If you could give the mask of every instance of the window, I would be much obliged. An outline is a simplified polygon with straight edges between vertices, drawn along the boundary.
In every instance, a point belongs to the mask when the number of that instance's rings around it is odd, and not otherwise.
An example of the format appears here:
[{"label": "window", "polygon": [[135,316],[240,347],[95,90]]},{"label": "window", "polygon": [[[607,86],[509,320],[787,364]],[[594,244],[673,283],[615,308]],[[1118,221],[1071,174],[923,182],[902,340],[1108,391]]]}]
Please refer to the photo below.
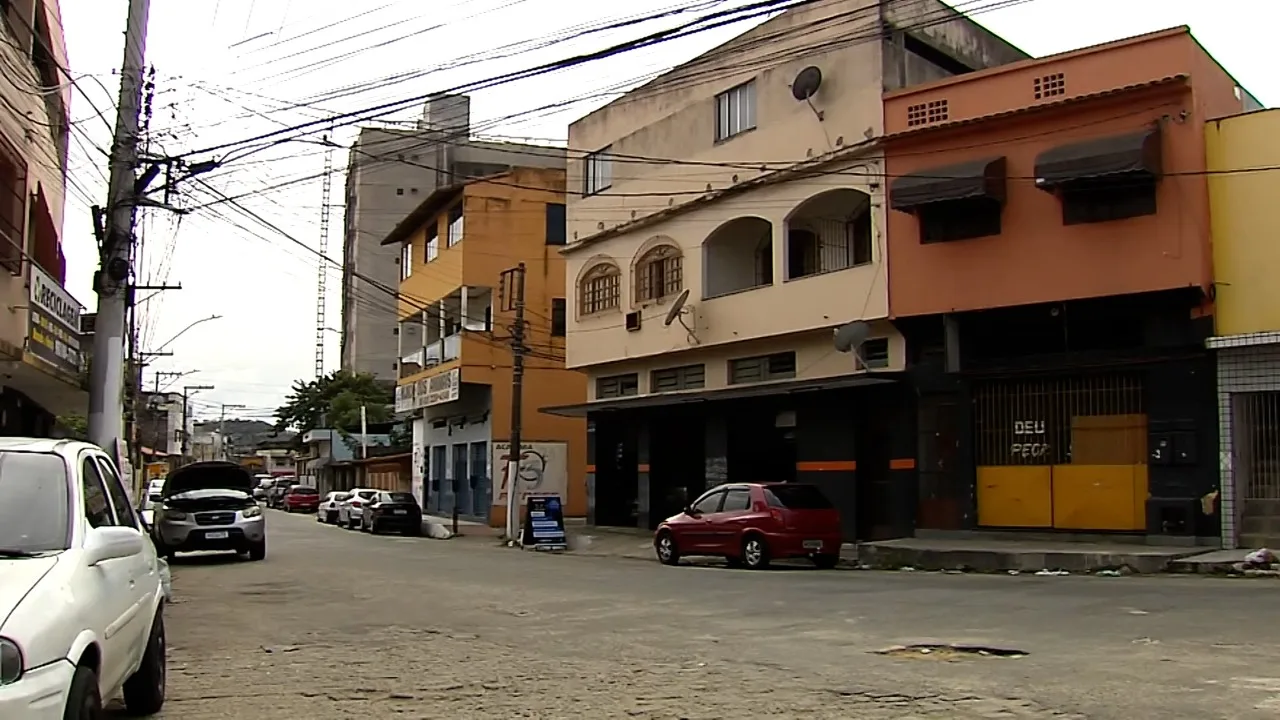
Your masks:
[{"label": "window", "polygon": [[464,223],[463,208],[461,203],[449,211],[448,220],[449,221],[447,233],[447,246],[451,248],[463,240]]},{"label": "window", "polygon": [[833,506],[816,486],[801,484],[771,485],[765,491],[766,503],[771,507],[798,510],[810,510],[829,509]]},{"label": "window", "polygon": [[400,261],[401,271],[400,276],[401,280],[405,280],[411,276],[413,263],[412,256],[412,244],[406,241],[402,246]]},{"label": "window", "polygon": [[635,268],[635,302],[640,303],[659,300],[678,294],[682,288],[682,255],[676,247],[669,245],[661,245],[646,252],[637,262]]},{"label": "window", "polygon": [[726,494],[724,490],[710,492],[699,499],[692,504],[691,509],[700,514],[705,514],[719,512],[722,501]]},{"label": "window", "polygon": [[91,527],[97,528],[116,525],[116,521],[111,506],[108,494],[96,462],[90,457],[86,457],[82,462],[82,483],[85,506],[85,515]]},{"label": "window", "polygon": [[731,488],[726,492],[724,501],[720,512],[740,512],[750,510],[751,506],[750,491],[745,488]]},{"label": "window", "polygon": [[126,491],[119,477],[111,463],[105,458],[98,458],[99,466],[102,472],[102,477],[115,510],[120,525],[137,528],[138,524],[133,508]]},{"label": "window", "polygon": [[786,352],[765,356],[736,359],[730,361],[729,384],[734,384],[796,378],[795,352]]},{"label": "window", "polygon": [[1113,179],[1079,181],[1065,185],[1061,191],[1061,199],[1064,225],[1098,223],[1157,214],[1156,181],[1152,178],[1121,177]]},{"label": "window", "polygon": [[397,188],[396,191],[396,195],[399,196],[403,196],[404,194],[404,189],[402,188]]},{"label": "window", "polygon": [[16,274],[22,272],[22,257],[25,246],[24,226],[26,222],[26,198],[27,166],[16,149],[0,137],[0,264]]},{"label": "window", "polygon": [[705,370],[702,364],[692,365],[654,370],[651,377],[651,392],[664,392],[703,388],[705,384]]},{"label": "window", "polygon": [[931,203],[920,208],[918,215],[921,243],[926,244],[964,240],[999,235],[1002,230],[1001,216],[1002,206],[999,201],[985,198],[979,199]]},{"label": "window", "polygon": [[584,196],[596,194],[612,186],[612,161],[608,153],[612,146],[608,146],[598,151],[584,156],[584,165],[583,176],[584,180],[583,191]]},{"label": "window", "polygon": [[638,374],[633,373],[621,375],[596,378],[596,395],[597,399],[633,396],[638,394]]},{"label": "window", "polygon": [[756,82],[752,80],[722,93],[716,97],[716,141],[722,141],[752,129],[756,127]]},{"label": "window", "polygon": [[563,298],[553,298],[551,304],[551,335],[554,337],[565,337],[567,328],[566,315],[566,300]]},{"label": "window", "polygon": [[603,262],[587,273],[579,287],[579,313],[584,316],[615,309],[620,306],[620,272],[617,267]]},{"label": "window", "polygon": [[860,345],[859,356],[866,368],[885,368],[889,366],[889,342],[887,338],[874,338],[865,341]]},{"label": "window", "polygon": [[437,258],[439,253],[438,224],[434,224],[427,229],[424,258],[427,263],[431,262]]},{"label": "window", "polygon": [[545,207],[545,221],[546,245],[562,246],[567,244],[567,228],[566,205],[557,203],[548,203]]}]

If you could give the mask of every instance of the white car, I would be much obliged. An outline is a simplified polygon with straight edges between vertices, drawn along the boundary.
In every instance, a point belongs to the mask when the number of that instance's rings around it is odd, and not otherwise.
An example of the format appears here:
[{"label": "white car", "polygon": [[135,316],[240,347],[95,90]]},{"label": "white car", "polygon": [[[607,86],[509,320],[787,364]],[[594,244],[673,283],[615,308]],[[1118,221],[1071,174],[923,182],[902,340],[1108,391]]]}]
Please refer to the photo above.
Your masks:
[{"label": "white car", "polygon": [[327,494],[320,502],[317,513],[317,521],[328,524],[336,524],[339,519],[339,508],[342,502],[348,499],[349,493],[342,491],[335,491]]},{"label": "white car", "polygon": [[376,489],[366,488],[355,488],[347,491],[348,497],[339,503],[338,525],[351,529],[360,527],[364,505],[368,504],[378,492]]},{"label": "white car", "polygon": [[97,446],[70,440],[4,438],[0,440],[0,718],[7,720],[98,720],[104,702],[122,695],[131,714],[148,715],[158,712],[164,704],[166,688],[166,645],[163,618],[164,598],[157,554],[131,503],[112,461]]},{"label": "white car", "polygon": [[157,503],[161,501],[165,482],[165,478],[162,477],[151,480],[148,484],[147,493],[147,504]]}]

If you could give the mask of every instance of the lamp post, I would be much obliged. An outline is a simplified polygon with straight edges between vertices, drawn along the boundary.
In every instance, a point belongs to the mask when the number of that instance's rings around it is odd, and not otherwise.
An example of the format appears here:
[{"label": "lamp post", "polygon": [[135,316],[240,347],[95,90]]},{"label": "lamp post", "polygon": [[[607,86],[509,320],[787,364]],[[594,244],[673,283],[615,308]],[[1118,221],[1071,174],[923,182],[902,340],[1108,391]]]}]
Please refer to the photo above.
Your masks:
[{"label": "lamp post", "polygon": [[152,354],[160,352],[166,347],[170,345],[185,333],[198,325],[215,320],[222,319],[222,316],[214,314],[210,316],[196,320],[185,327],[164,343],[155,349]]}]

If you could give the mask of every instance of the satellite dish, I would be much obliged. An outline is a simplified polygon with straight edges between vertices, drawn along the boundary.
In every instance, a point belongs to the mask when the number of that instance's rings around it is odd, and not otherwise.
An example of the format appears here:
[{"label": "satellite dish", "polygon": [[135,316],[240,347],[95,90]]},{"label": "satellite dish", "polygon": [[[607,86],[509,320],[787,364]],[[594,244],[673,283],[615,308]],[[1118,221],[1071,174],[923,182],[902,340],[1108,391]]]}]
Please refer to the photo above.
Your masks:
[{"label": "satellite dish", "polygon": [[690,293],[689,289],[686,288],[677,296],[664,319],[664,326],[669,326],[679,317],[686,303]]},{"label": "satellite dish", "polygon": [[809,101],[818,91],[822,82],[822,72],[817,66],[807,66],[797,74],[791,86],[793,97],[798,101]]},{"label": "satellite dish", "polygon": [[834,344],[837,351],[844,353],[855,351],[858,347],[870,337],[871,329],[869,323],[862,321],[853,321],[834,329]]}]

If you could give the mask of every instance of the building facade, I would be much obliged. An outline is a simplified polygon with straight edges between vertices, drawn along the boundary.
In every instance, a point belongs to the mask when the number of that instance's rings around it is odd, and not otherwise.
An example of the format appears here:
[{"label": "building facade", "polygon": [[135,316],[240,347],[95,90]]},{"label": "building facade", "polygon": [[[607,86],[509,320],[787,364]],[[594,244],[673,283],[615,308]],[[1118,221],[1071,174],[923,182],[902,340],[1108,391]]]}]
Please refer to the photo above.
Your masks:
[{"label": "building facade", "polygon": [[562,494],[568,516],[583,516],[586,505],[583,477],[586,460],[584,421],[538,414],[539,407],[580,402],[585,398],[585,377],[564,367],[565,303],[565,261],[558,251],[565,243],[564,169],[518,167],[508,172],[445,187],[430,195],[382,241],[401,252],[399,315],[399,376],[395,410],[413,415],[413,491],[429,513],[452,513],[456,504],[461,516],[499,526],[505,521],[505,473],[512,421],[512,332],[519,287],[512,270],[522,264],[526,354],[521,421],[523,429],[522,479],[541,491]]},{"label": "building facade", "polygon": [[345,188],[344,259],[342,306],[341,368],[390,381],[396,379],[397,320],[395,291],[400,270],[398,248],[382,245],[383,238],[432,192],[461,180],[501,172],[515,165],[564,168],[563,150],[538,146],[470,140],[470,99],[465,96],[440,96],[426,102],[423,117],[416,128],[362,128],[350,151]]},{"label": "building facade", "polygon": [[[1027,56],[939,2],[836,0],[789,10],[571,124],[568,145],[581,153],[569,164],[568,365],[587,373],[589,403],[547,411],[589,418],[589,519],[597,524],[651,527],[711,486],[726,481],[804,480],[818,484],[841,509],[849,539],[898,535],[905,518],[895,476],[913,459],[903,337],[889,320],[880,95],[886,90],[1022,59]],[[841,337],[857,339],[837,348],[832,333],[843,328]]]},{"label": "building facade", "polygon": [[917,405],[916,527],[930,530],[1005,529],[1136,533],[1193,541],[1219,536],[1218,441],[1213,357],[1204,348],[1212,329],[1212,267],[1204,121],[1240,111],[1249,98],[1184,27],[1038,59],[1029,60],[885,94],[890,315],[905,337]]},{"label": "building facade", "polygon": [[1222,536],[1223,547],[1270,547],[1280,541],[1280,284],[1276,284],[1274,268],[1280,267],[1280,250],[1274,241],[1280,231],[1280,215],[1273,203],[1280,181],[1275,172],[1248,170],[1280,166],[1280,110],[1256,110],[1247,106],[1242,114],[1210,121],[1206,127],[1214,264],[1215,336],[1208,340],[1217,357]]},{"label": "building facade", "polygon": [[70,83],[62,69],[68,66],[57,0],[13,0],[0,5],[0,59],[7,82],[0,84],[0,261],[0,299],[11,311],[0,314],[0,368],[4,375],[0,399],[0,434],[49,436],[56,415],[88,414],[84,375],[86,365],[81,355],[80,316],[84,309],[65,289],[65,261],[60,240],[67,173]]}]

